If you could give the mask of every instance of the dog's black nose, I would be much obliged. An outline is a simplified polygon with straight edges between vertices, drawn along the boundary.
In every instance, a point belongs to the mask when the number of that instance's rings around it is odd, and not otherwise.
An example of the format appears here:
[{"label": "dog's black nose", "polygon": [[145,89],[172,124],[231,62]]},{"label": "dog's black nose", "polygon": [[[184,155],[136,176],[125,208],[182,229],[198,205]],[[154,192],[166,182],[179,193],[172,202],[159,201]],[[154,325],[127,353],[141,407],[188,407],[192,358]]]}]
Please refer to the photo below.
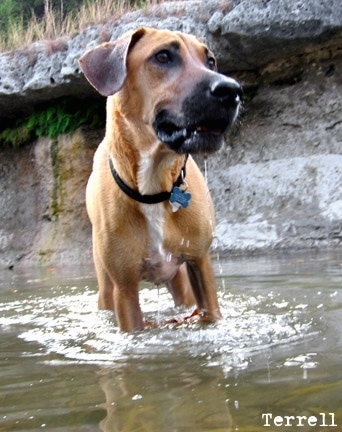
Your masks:
[{"label": "dog's black nose", "polygon": [[228,105],[234,107],[238,106],[242,99],[242,89],[240,85],[235,80],[228,78],[224,79],[220,79],[215,81],[211,83],[210,88],[210,92],[211,96],[215,98],[220,100],[223,104]]}]

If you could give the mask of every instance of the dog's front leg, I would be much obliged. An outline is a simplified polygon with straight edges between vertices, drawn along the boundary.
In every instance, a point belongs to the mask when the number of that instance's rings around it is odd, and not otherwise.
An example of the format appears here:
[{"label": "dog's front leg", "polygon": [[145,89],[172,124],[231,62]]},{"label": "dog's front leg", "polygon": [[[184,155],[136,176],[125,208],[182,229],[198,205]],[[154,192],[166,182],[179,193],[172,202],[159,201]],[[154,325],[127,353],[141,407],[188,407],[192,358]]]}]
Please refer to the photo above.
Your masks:
[{"label": "dog's front leg", "polygon": [[204,257],[187,261],[187,267],[190,280],[196,300],[196,302],[202,321],[214,322],[221,318],[221,314],[217,298],[215,279],[214,273],[213,271],[209,254],[206,254]]},{"label": "dog's front leg", "polygon": [[144,327],[142,314],[139,303],[139,284],[138,282],[135,284],[130,284],[130,286],[121,286],[115,282],[114,287],[114,297],[115,313],[118,324],[121,330],[127,332],[142,330]]},{"label": "dog's front leg", "polygon": [[95,267],[98,283],[99,288],[98,297],[98,306],[99,310],[109,310],[114,312],[114,287],[113,282],[104,267],[97,251],[95,238],[93,241],[93,256]]},{"label": "dog's front leg", "polygon": [[139,275],[131,269],[119,276],[116,272],[110,271],[113,266],[109,259],[107,263],[107,267],[105,268],[99,254],[96,249],[96,242],[94,242],[94,260],[99,287],[98,302],[98,306],[100,310],[109,310],[114,311],[120,330],[128,332],[144,329],[142,314],[139,303]]}]

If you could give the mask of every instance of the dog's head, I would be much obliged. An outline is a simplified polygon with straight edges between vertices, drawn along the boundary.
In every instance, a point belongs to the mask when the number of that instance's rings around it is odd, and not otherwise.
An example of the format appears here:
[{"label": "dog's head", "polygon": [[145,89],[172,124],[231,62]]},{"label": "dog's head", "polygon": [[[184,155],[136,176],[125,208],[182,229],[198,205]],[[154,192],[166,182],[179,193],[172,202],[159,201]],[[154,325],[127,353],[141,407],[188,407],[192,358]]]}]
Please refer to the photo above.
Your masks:
[{"label": "dog's head", "polygon": [[115,104],[119,106],[127,121],[143,124],[159,141],[177,153],[208,153],[218,150],[224,142],[224,133],[235,121],[241,104],[242,90],[236,81],[217,72],[216,60],[212,52],[194,37],[183,33],[145,28],[141,28],[124,36],[115,42],[105,43],[85,53],[80,60],[80,65],[88,81],[104,96],[115,96]]}]

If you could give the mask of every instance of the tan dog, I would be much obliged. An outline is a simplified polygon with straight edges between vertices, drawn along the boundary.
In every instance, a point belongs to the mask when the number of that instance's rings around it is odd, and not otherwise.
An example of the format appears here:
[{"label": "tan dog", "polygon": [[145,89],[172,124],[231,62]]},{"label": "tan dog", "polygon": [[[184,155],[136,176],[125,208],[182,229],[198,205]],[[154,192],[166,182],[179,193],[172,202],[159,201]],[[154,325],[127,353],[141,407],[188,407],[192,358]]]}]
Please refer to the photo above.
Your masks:
[{"label": "tan dog", "polygon": [[165,283],[173,296],[176,305],[196,303],[201,320],[213,322],[221,317],[216,291],[214,276],[208,252],[214,232],[214,214],[211,199],[203,177],[189,153],[208,153],[218,150],[224,141],[223,134],[237,117],[242,91],[237,82],[217,73],[215,57],[207,48],[194,37],[177,32],[140,28],[113,42],[103,44],[85,53],[80,60],[80,65],[87,79],[102,95],[107,96],[107,119],[106,134],[95,155],[93,169],[87,188],[86,202],[93,229],[93,251],[99,286],[99,308],[114,310],[121,330],[128,331],[142,329],[144,325],[138,297],[139,281],[145,280],[158,284]]}]

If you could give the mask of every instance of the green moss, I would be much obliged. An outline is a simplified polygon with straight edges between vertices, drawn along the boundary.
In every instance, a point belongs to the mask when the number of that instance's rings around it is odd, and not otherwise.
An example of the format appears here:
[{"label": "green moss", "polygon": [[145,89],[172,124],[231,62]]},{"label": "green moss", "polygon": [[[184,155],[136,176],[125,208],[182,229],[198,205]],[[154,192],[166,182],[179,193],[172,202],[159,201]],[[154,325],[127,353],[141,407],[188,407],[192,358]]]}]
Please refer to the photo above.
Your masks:
[{"label": "green moss", "polygon": [[3,145],[9,145],[14,147],[18,147],[31,139],[31,135],[30,130],[25,126],[20,124],[14,128],[10,128],[6,129],[2,132],[0,132],[0,146]]},{"label": "green moss", "polygon": [[74,132],[79,126],[86,125],[94,129],[104,127],[105,123],[105,104],[104,100],[83,100],[81,101],[68,98],[64,98],[57,101],[53,101],[53,105],[47,106],[32,113],[29,117],[20,119],[12,126],[0,132],[0,145],[9,145],[17,147],[34,139],[44,136],[54,139],[62,134]]},{"label": "green moss", "polygon": [[58,147],[58,142],[55,138],[51,144],[50,151],[52,170],[53,178],[52,192],[51,194],[50,209],[51,215],[53,219],[57,219],[59,212],[59,195],[60,177],[59,172],[60,174],[60,167],[58,153],[59,148]]}]

